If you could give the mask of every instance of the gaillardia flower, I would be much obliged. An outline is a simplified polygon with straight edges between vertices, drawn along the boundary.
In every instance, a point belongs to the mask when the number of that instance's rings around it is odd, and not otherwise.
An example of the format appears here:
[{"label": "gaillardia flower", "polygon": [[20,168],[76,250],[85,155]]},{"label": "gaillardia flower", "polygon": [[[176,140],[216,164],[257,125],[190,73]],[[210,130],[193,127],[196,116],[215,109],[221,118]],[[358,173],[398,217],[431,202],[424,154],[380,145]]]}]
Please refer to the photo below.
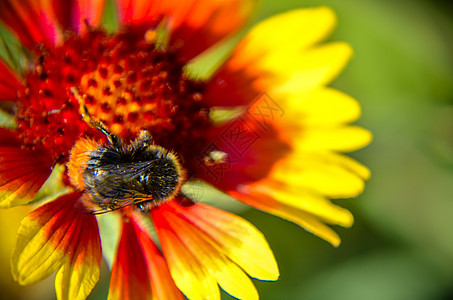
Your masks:
[{"label": "gaillardia flower", "polygon": [[[292,221],[336,246],[341,240],[328,225],[352,226],[353,218],[350,212],[332,203],[329,199],[353,197],[360,193],[369,174],[367,168],[340,153],[360,149],[371,140],[369,131],[347,124],[359,118],[360,108],[356,101],[339,91],[326,87],[339,73],[351,56],[351,48],[345,43],[318,44],[328,35],[335,24],[334,13],[326,7],[290,11],[259,23],[221,60],[210,66],[216,70],[208,74],[198,74],[193,66],[209,51],[243,28],[255,7],[255,1],[164,1],[116,0],[119,29],[112,34],[101,25],[105,1],[0,0],[0,21],[20,40],[26,59],[15,65],[12,58],[0,62],[0,107],[15,118],[14,125],[0,128],[0,208],[33,203],[41,205],[22,220],[12,258],[12,277],[21,284],[32,284],[56,272],[55,287],[58,299],[85,299],[98,281],[102,256],[99,213],[114,215],[122,221],[112,266],[109,299],[220,299],[219,286],[230,295],[242,299],[257,299],[258,295],[251,279],[277,280],[279,273],[274,257],[263,235],[251,224],[237,216],[197,201],[193,188],[198,181],[207,188],[222,192],[251,206]],[[39,195],[47,184],[64,187],[65,192],[44,201]]]}]

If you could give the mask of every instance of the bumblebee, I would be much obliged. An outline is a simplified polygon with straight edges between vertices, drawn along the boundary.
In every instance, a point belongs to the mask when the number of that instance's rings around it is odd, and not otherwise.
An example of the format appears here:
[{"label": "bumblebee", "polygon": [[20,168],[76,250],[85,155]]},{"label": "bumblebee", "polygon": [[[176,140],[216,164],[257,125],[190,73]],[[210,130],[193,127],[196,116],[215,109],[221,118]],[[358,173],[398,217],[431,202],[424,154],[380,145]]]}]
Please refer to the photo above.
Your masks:
[{"label": "bumblebee", "polygon": [[67,165],[70,182],[79,190],[85,192],[82,198],[83,206],[93,214],[99,214],[119,209],[130,205],[134,205],[143,212],[147,213],[154,207],[174,197],[179,191],[184,178],[184,172],[175,154],[153,143],[151,136],[145,131],[141,131],[136,139],[130,143],[126,143],[117,136],[110,133],[101,122],[95,126],[107,136],[108,144],[104,144],[87,138],[80,139],[73,147]]}]

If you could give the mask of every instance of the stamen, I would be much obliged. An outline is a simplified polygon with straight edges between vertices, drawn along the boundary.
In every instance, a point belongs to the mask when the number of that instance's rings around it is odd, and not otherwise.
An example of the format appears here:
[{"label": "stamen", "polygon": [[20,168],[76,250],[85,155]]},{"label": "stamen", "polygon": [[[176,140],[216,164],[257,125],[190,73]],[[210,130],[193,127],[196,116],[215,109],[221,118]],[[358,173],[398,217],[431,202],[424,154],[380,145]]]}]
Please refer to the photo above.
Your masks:
[{"label": "stamen", "polygon": [[[62,163],[67,161],[69,152],[77,139],[86,136],[100,137],[97,128],[101,127],[103,132],[109,132],[122,138],[127,142],[133,139],[140,130],[146,129],[158,144],[185,157],[194,156],[203,151],[206,137],[198,133],[211,125],[208,106],[204,103],[204,83],[190,80],[183,72],[183,64],[178,61],[177,54],[167,50],[168,32],[168,22],[164,18],[157,28],[148,30],[141,38],[124,32],[110,36],[102,31],[91,28],[82,36],[68,34],[62,45],[50,51],[43,49],[27,78],[27,85],[19,92],[23,108],[16,114],[24,144],[34,149],[47,149],[55,159]],[[174,138],[183,135],[184,139]]]}]

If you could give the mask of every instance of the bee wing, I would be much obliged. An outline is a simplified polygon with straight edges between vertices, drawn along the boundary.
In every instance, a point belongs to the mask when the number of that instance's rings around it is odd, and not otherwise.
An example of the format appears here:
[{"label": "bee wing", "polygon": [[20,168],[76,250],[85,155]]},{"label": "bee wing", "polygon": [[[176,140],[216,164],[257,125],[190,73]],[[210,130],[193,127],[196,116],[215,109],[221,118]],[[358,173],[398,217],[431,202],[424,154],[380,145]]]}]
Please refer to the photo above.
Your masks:
[{"label": "bee wing", "polygon": [[152,196],[146,193],[143,187],[136,178],[144,172],[153,167],[152,162],[147,161],[143,162],[125,163],[119,165],[110,164],[96,167],[96,172],[87,173],[92,176],[86,177],[86,184],[92,187],[92,193],[88,193],[83,203],[90,213],[95,214],[100,214],[123,208],[129,205],[136,204],[152,200]]},{"label": "bee wing", "polygon": [[146,171],[154,167],[154,163],[151,161],[144,161],[146,162],[128,163],[124,163],[120,165],[109,165],[101,166],[97,167],[98,170],[104,173],[103,180],[108,181],[116,185],[123,183],[128,183],[133,182],[135,178],[141,175]]}]

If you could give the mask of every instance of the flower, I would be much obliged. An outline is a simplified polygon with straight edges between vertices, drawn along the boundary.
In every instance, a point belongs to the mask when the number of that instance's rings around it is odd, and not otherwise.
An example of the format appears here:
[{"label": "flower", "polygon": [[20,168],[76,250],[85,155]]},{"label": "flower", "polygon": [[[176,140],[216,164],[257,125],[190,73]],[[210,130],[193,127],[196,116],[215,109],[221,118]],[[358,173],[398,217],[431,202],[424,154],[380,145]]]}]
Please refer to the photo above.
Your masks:
[{"label": "flower", "polygon": [[[16,70],[5,62],[0,62],[0,99],[15,117],[16,127],[0,129],[0,204],[2,208],[38,202],[44,203],[22,220],[12,258],[12,276],[21,284],[32,284],[56,272],[55,287],[58,299],[85,299],[98,280],[102,251],[98,216],[88,213],[93,205],[120,218],[121,233],[111,270],[109,299],[151,298],[168,299],[191,299],[220,298],[219,286],[232,296],[243,299],[257,299],[258,295],[250,277],[263,280],[277,280],[279,273],[274,257],[263,235],[252,225],[238,216],[196,201],[192,188],[200,180],[212,189],[222,191],[249,205],[292,221],[337,246],[340,238],[327,224],[350,226],[354,220],[350,212],[333,204],[329,199],[360,195],[369,173],[365,167],[340,153],[358,149],[368,144],[371,138],[367,130],[347,124],[359,117],[360,107],[351,97],[325,86],[342,70],[352,52],[346,43],[317,44],[328,35],[335,23],[335,16],[329,8],[300,9],[273,17],[256,25],[218,66],[213,74],[202,76],[193,71],[193,63],[208,50],[239,30],[246,22],[255,6],[255,1],[167,1],[117,0],[120,30],[109,34],[101,25],[104,1],[22,1],[6,0],[0,2],[0,19],[20,40],[29,59],[23,68]],[[64,186],[66,192],[44,202],[37,195],[46,181]],[[152,220],[160,244],[159,248],[145,223]],[[157,162],[150,173],[148,161]],[[62,171],[50,180],[53,169]]]}]

